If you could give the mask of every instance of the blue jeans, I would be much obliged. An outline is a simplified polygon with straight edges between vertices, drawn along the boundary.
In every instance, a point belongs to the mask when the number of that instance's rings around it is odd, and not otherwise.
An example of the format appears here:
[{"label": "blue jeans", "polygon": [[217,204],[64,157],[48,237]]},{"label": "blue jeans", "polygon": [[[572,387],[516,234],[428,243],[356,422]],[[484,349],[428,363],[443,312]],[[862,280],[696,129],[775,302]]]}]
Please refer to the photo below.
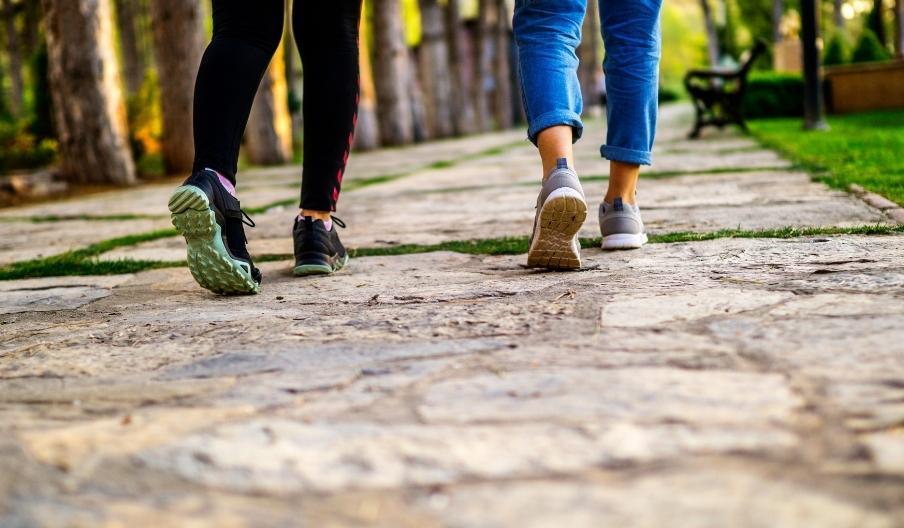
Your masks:
[{"label": "blue jeans", "polygon": [[[606,144],[601,147],[601,155],[610,160],[649,166],[655,133],[658,99],[658,70],[661,46],[659,19],[662,0],[599,0],[601,24],[606,53],[603,65],[606,77],[608,130]],[[576,50],[581,41],[581,30],[586,10],[586,0],[516,0],[513,27],[519,54],[523,101],[529,124],[528,137],[536,144],[537,135],[544,129],[559,125],[572,126],[574,142],[582,136],[583,126],[580,117],[583,105],[577,73],[578,61]]]}]

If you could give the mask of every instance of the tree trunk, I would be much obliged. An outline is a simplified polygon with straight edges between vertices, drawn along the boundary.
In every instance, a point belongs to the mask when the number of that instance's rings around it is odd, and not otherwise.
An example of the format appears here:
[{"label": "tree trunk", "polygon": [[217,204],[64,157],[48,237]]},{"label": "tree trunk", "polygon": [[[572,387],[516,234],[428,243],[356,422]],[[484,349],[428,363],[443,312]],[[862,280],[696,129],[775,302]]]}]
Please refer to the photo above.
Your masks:
[{"label": "tree trunk", "polygon": [[448,0],[444,12],[444,20],[446,31],[448,57],[451,88],[451,100],[455,134],[462,135],[473,133],[476,129],[473,102],[470,96],[472,89],[467,81],[464,43],[462,38],[463,32],[460,19],[457,0]]},{"label": "tree trunk", "polygon": [[885,48],[887,44],[887,41],[883,14],[883,0],[874,0],[873,5],[873,10],[869,17],[867,22],[870,27],[875,33],[881,45]]},{"label": "tree trunk", "polygon": [[417,74],[417,59],[412,51],[406,47],[406,52],[408,57],[407,80],[406,84],[412,112],[414,142],[421,142],[430,138],[426,127],[426,113],[423,92]]},{"label": "tree trunk", "polygon": [[715,24],[709,4],[708,0],[700,0],[704,21],[707,38],[707,49],[710,65],[714,67],[718,65],[720,56],[718,35],[716,29]]},{"label": "tree trunk", "polygon": [[128,94],[134,94],[139,90],[144,79],[147,66],[143,55],[140,51],[137,26],[139,11],[141,7],[136,0],[115,0],[116,18],[120,41],[123,73]]},{"label": "tree trunk", "polygon": [[374,0],[373,14],[374,42],[376,52],[374,73],[380,134],[384,145],[401,145],[411,143],[414,138],[414,119],[409,90],[409,60],[408,51],[403,39],[402,23],[399,0]]},{"label": "tree trunk", "polygon": [[134,166],[128,144],[126,130],[125,110],[115,56],[111,23],[110,0],[43,0],[48,51],[48,69],[60,151],[61,175],[72,181],[102,183],[130,184],[136,181]]},{"label": "tree trunk", "polygon": [[773,0],[772,16],[773,34],[773,40],[774,44],[778,44],[782,42],[783,38],[781,26],[784,10],[783,0]]},{"label": "tree trunk", "polygon": [[161,107],[163,131],[162,148],[164,163],[168,173],[186,172],[192,169],[194,155],[192,117],[193,88],[204,47],[203,15],[198,0],[153,0],[151,4],[151,15],[153,30],[153,40],[156,58],[161,99]]},{"label": "tree trunk", "polygon": [[361,22],[359,44],[360,93],[358,115],[354,140],[354,148],[358,150],[369,150],[377,148],[380,144],[379,127],[377,116],[376,99],[369,41],[371,29],[366,16],[361,16]]},{"label": "tree trunk", "polygon": [[13,116],[20,116],[22,111],[23,99],[22,54],[19,36],[16,27],[16,9],[11,0],[3,0],[2,8],[4,23],[4,31],[6,38],[7,53],[9,61],[10,93],[10,109]]},{"label": "tree trunk", "polygon": [[29,58],[37,51],[39,43],[39,28],[41,15],[40,8],[40,0],[27,0],[24,4],[24,15],[22,35],[22,39],[24,53],[24,57]]},{"label": "tree trunk", "polygon": [[510,32],[508,9],[506,0],[496,0],[495,4],[494,45],[493,65],[492,72],[494,80],[494,92],[493,107],[497,127],[507,129],[513,127],[512,100],[512,92],[510,82],[510,67],[509,56]]},{"label": "tree trunk", "polygon": [[578,49],[579,63],[579,75],[585,113],[601,104],[599,87],[602,76],[601,58],[599,53],[601,36],[598,3],[590,0],[587,7],[582,32],[582,40]]},{"label": "tree trunk", "polygon": [[842,29],[845,24],[842,9],[845,0],[833,0],[833,17],[834,23],[837,29]]},{"label": "tree trunk", "polygon": [[895,45],[896,55],[900,58],[904,58],[904,0],[896,0],[895,5]]},{"label": "tree trunk", "polygon": [[424,98],[426,128],[430,138],[442,138],[452,136],[455,131],[453,115],[452,88],[448,49],[442,10],[437,0],[419,0],[422,32],[418,71]]},{"label": "tree trunk", "polygon": [[490,22],[491,10],[494,0],[479,0],[474,49],[474,75],[472,87],[472,96],[475,113],[475,123],[478,131],[490,130],[489,105],[486,88],[489,73],[490,63],[488,50],[490,37]]},{"label": "tree trunk", "polygon": [[288,109],[288,97],[283,56],[283,46],[280,44],[263,78],[256,94],[245,131],[245,151],[251,163],[259,165],[276,165],[288,162],[292,157],[291,118]]}]

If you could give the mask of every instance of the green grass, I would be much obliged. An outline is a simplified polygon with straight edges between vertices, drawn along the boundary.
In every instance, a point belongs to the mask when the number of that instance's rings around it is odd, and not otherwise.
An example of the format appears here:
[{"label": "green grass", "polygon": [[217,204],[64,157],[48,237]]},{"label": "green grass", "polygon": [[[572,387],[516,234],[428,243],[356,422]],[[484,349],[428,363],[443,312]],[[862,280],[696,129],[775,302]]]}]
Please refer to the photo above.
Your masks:
[{"label": "green grass", "polygon": [[177,232],[173,229],[167,229],[115,238],[92,244],[84,248],[49,257],[27,260],[0,267],[0,280],[12,280],[26,278],[83,275],[105,275],[137,272],[156,268],[173,266],[167,262],[126,259],[111,261],[100,261],[93,257],[120,247],[132,246],[144,242],[175,236]]},{"label": "green grass", "polygon": [[158,219],[164,217],[160,215],[128,214],[94,215],[80,214],[78,215],[42,215],[18,217],[0,217],[0,222],[19,222],[48,223],[66,221],[118,221],[148,219]]},{"label": "green grass", "polygon": [[[130,273],[169,267],[185,267],[185,261],[156,261],[124,259],[107,261],[97,260],[96,256],[109,250],[175,235],[175,230],[162,230],[150,233],[117,238],[101,242],[56,256],[20,262],[0,268],[0,280],[11,280],[28,278],[83,275],[104,275]],[[865,225],[847,228],[826,227],[804,228],[791,227],[765,230],[752,230],[730,229],[702,233],[692,232],[676,232],[650,235],[651,244],[693,242],[727,238],[768,238],[783,239],[814,236],[851,235],[887,235],[904,233],[904,226]],[[464,241],[453,241],[427,245],[413,244],[386,247],[360,248],[349,249],[352,257],[394,256],[443,251],[482,255],[515,255],[527,253],[529,237],[502,237],[498,238]],[[285,261],[292,259],[291,255],[270,255],[257,256],[257,262]],[[583,248],[594,248],[600,245],[600,237],[580,239]]]},{"label": "green grass", "polygon": [[800,119],[767,119],[750,121],[749,126],[753,136],[767,147],[776,149],[799,164],[817,173],[816,178],[835,188],[848,189],[852,183],[904,205],[904,110],[898,110],[829,117],[830,131],[803,132]]}]

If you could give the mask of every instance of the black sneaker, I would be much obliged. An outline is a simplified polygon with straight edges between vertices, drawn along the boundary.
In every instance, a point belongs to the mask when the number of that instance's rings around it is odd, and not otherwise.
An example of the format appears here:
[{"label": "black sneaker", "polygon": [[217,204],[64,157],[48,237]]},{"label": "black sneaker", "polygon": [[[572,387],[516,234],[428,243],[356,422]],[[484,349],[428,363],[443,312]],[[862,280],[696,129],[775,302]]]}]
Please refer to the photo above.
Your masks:
[{"label": "black sneaker", "polygon": [[293,229],[294,249],[296,262],[293,273],[298,276],[325,274],[330,274],[339,270],[348,262],[349,255],[339,239],[336,225],[344,228],[345,224],[337,218],[333,217],[333,225],[330,231],[326,230],[323,220],[315,220],[311,217],[296,218]]},{"label": "black sneaker", "polygon": [[188,245],[188,265],[194,278],[202,287],[219,294],[251,294],[260,292],[261,273],[254,265],[246,247],[247,242],[243,225],[254,227],[254,222],[240,209],[240,202],[223,187],[216,173],[208,169],[194,174],[175,190],[169,201],[173,225],[185,238]]}]

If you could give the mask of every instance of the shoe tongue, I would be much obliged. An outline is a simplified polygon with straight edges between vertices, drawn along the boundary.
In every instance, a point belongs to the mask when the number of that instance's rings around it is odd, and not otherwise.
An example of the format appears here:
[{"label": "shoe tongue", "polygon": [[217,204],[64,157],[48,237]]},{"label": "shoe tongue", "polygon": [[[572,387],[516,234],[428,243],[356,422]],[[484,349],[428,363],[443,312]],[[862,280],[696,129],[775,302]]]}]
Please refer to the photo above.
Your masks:
[{"label": "shoe tongue", "polygon": [[622,199],[623,198],[618,197],[613,200],[613,210],[616,211],[623,211],[624,209],[624,205]]}]

